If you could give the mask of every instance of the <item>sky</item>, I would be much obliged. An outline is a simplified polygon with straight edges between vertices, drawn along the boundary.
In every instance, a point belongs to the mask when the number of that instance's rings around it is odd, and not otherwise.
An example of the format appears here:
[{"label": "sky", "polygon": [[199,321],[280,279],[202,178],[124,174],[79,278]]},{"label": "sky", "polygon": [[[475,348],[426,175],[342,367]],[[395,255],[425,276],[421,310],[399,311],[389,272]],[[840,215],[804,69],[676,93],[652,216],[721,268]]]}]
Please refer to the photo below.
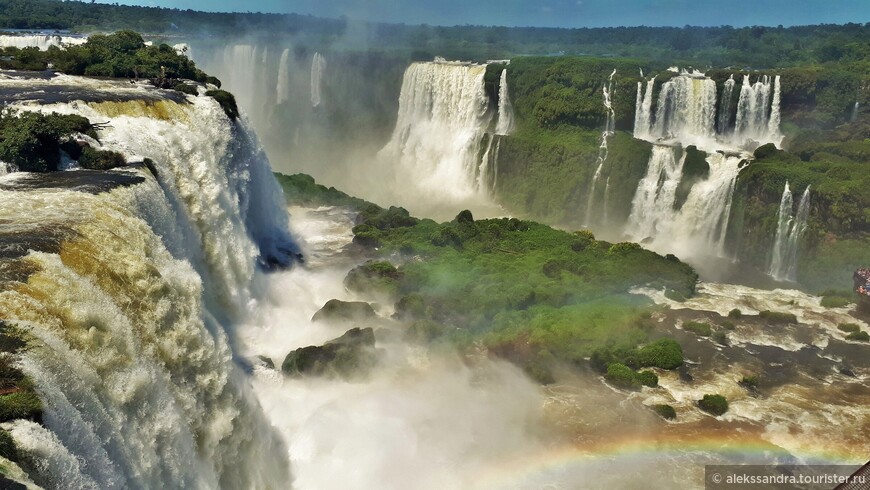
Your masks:
[{"label": "sky", "polygon": [[476,24],[481,25],[578,27],[601,27],[630,25],[664,26],[694,25],[698,26],[795,25],[829,23],[870,22],[870,0],[536,0],[265,0],[97,0],[101,3],[117,3],[210,11],[271,12],[308,14],[324,17],[346,16],[350,19],[413,24],[448,25]]}]

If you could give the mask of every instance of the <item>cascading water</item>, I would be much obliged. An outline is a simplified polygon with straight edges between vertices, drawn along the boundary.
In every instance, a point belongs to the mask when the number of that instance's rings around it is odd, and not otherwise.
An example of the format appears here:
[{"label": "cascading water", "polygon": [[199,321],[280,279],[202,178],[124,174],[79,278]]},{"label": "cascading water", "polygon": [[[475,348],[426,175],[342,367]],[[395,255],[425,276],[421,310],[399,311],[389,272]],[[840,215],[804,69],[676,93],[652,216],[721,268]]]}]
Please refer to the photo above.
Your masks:
[{"label": "cascading water", "polygon": [[797,212],[793,216],[793,196],[788,182],[786,182],[779,208],[776,234],[771,256],[771,260],[768,274],[776,280],[795,282],[797,274],[797,260],[800,241],[807,227],[807,221],[809,216],[810,190],[809,185],[805,190],[799,203]]},{"label": "cascading water", "polygon": [[503,136],[510,134],[513,130],[514,126],[514,116],[512,104],[510,98],[507,77],[507,70],[503,68],[500,78],[499,93],[498,120],[495,134]]},{"label": "cascading water", "polygon": [[643,82],[638,83],[634,132],[634,136],[639,139],[650,139],[650,133],[652,125],[652,109],[653,93],[655,81],[655,76],[646,82],[646,88],[645,92]]},{"label": "cascading water", "polygon": [[69,45],[76,45],[83,44],[87,41],[87,37],[57,36],[59,35],[0,35],[0,47],[15,47],[19,48],[34,47],[44,51],[53,46],[63,48]]},{"label": "cascading water", "polygon": [[[97,122],[112,122],[98,131],[103,147],[124,153],[130,161],[150,157],[155,175],[143,166],[97,174],[107,181],[103,192],[94,195],[71,187],[48,192],[15,187],[21,174],[3,177],[5,187],[0,192],[0,219],[13,233],[52,228],[58,239],[56,251],[31,252],[18,259],[29,264],[29,276],[0,284],[0,319],[24,329],[34,338],[19,365],[32,380],[45,405],[44,426],[24,421],[14,422],[9,429],[19,447],[28,454],[36,482],[48,487],[81,488],[156,488],[170,482],[185,488],[278,488],[290,480],[285,446],[265,418],[239,368],[232,362],[232,325],[246,313],[257,257],[264,253],[288,254],[292,248],[281,196],[267,163],[251,134],[239,123],[231,123],[215,100],[190,96],[185,103],[154,99],[156,92],[116,84],[59,77],[50,81],[29,81],[32,91],[51,90],[54,83],[80,90],[93,100],[96,85],[108,101],[137,89],[153,99],[87,103],[77,102],[17,106],[23,110],[78,114]],[[76,171],[59,173],[62,180],[86,174]],[[127,179],[133,184],[117,187],[111,179]],[[264,263],[282,259],[261,257]]]},{"label": "cascading water", "polygon": [[437,61],[411,64],[405,73],[400,96],[398,120],[390,141],[379,153],[379,158],[397,161],[398,182],[405,186],[411,183],[432,201],[469,199],[479,195],[479,175],[481,171],[481,153],[484,136],[494,116],[482,83],[487,65]]},{"label": "cascading water", "polygon": [[632,202],[632,207],[625,233],[634,239],[640,241],[657,236],[665,231],[674,218],[674,204],[676,197],[676,191],[682,177],[682,169],[686,157],[685,152],[680,159],[675,157],[675,149],[668,146],[657,145],[653,147],[646,174],[639,184]]},{"label": "cascading water", "polygon": [[[734,88],[736,83],[732,74],[727,81],[726,80],[723,86],[723,91],[720,99],[717,126],[717,132],[721,135],[725,135],[729,131],[731,115],[733,111],[733,105],[732,101]],[[778,129],[778,121],[776,126]]]},{"label": "cascading water", "polygon": [[322,90],[322,81],[324,72],[326,68],[326,59],[319,53],[315,53],[311,66],[311,103],[312,107],[317,107],[321,104]]},{"label": "cascading water", "polygon": [[766,75],[759,78],[755,83],[751,83],[749,75],[744,75],[739,98],[735,124],[734,143],[743,146],[754,142],[755,146],[769,142],[779,143],[782,138],[779,134],[780,114],[780,89],[779,76],[772,78]]},{"label": "cascading water", "polygon": [[[585,224],[588,226],[592,224],[595,193],[597,184],[601,176],[608,154],[608,138],[615,133],[615,114],[612,104],[611,96],[613,85],[613,78],[616,73],[615,68],[609,77],[607,85],[602,87],[603,97],[603,102],[606,114],[605,125],[601,138],[601,142],[599,147],[597,161],[597,166],[591,182],[587,200]],[[603,213],[606,213],[606,201],[605,206]]]},{"label": "cascading water", "polygon": [[278,74],[276,89],[276,103],[280,104],[289,100],[290,96],[289,65],[290,48],[283,50],[279,63]]},{"label": "cascading water", "polygon": [[699,73],[695,72],[691,74],[684,73],[671,79],[662,85],[658,100],[655,121],[652,126],[651,135],[656,138],[671,139],[676,139],[682,142],[711,139],[714,135],[714,119],[716,103],[716,86],[714,81],[705,77]]}]

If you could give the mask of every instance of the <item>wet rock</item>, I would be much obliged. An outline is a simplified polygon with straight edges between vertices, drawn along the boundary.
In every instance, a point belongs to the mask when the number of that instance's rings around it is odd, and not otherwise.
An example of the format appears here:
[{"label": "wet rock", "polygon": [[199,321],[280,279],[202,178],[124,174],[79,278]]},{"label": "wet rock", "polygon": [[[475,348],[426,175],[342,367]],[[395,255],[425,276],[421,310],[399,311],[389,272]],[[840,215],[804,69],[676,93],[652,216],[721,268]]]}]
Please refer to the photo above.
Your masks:
[{"label": "wet rock", "polygon": [[851,367],[847,365],[842,365],[839,369],[839,373],[845,376],[853,378],[857,377],[855,373]]},{"label": "wet rock", "polygon": [[315,322],[323,321],[344,322],[354,322],[372,320],[378,317],[369,303],[361,302],[348,302],[332,299],[327,302],[311,319]]},{"label": "wet rock", "polygon": [[355,328],[348,331],[342,336],[332,340],[321,346],[310,346],[297,349],[289,353],[282,364],[282,372],[290,376],[316,376],[339,377],[345,379],[352,379],[365,376],[376,363],[375,340],[374,331],[370,328]]},{"label": "wet rock", "polygon": [[275,369],[275,365],[272,359],[266,356],[260,355],[256,358],[261,366],[271,369]]}]

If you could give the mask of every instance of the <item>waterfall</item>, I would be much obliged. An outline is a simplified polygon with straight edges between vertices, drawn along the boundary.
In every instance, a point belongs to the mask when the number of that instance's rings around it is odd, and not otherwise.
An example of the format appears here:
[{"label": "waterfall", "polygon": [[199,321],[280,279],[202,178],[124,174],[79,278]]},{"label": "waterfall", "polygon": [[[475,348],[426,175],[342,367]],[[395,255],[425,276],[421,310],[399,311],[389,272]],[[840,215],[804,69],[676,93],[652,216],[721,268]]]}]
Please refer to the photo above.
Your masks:
[{"label": "waterfall", "polygon": [[640,182],[632,203],[632,210],[624,233],[636,242],[651,239],[651,247],[664,252],[679,252],[685,255],[706,255],[723,256],[728,222],[730,218],[734,188],[743,158],[739,156],[729,156],[716,152],[708,155],[706,160],[711,169],[708,178],[694,184],[682,206],[677,209],[675,205],[677,189],[682,179],[682,172],[686,154],[677,160],[671,147],[657,145],[653,147],[646,175]]},{"label": "waterfall", "polygon": [[483,83],[486,65],[436,61],[412,63],[405,72],[400,95],[398,119],[390,141],[379,153],[379,158],[397,162],[397,182],[404,186],[411,185],[433,200],[464,199],[479,195],[477,182],[480,171],[483,139],[493,117]]},{"label": "waterfall", "polygon": [[744,75],[739,98],[735,126],[734,143],[743,146],[751,143],[752,147],[771,142],[778,145],[783,137],[779,134],[780,116],[780,77],[761,76],[755,83],[751,83],[749,75]]},{"label": "waterfall", "polygon": [[793,196],[788,182],[786,182],[779,207],[776,234],[771,256],[771,260],[768,275],[780,281],[795,281],[797,274],[797,259],[800,240],[806,230],[809,213],[810,195],[810,186],[806,188],[799,203],[797,213],[793,215]]},{"label": "waterfall", "polygon": [[[103,147],[124,153],[130,161],[151,158],[153,173],[144,166],[98,174],[109,181],[127,176],[140,182],[92,194],[74,189],[32,190],[15,188],[15,177],[0,194],[0,221],[16,229],[58,238],[57,251],[31,252],[22,258],[33,271],[19,283],[0,283],[0,319],[26,329],[33,339],[19,362],[45,404],[44,426],[24,421],[12,422],[10,433],[31,461],[36,482],[48,488],[156,488],[171,482],[181,488],[275,488],[290,481],[285,446],[266,419],[233,357],[232,325],[247,313],[257,258],[265,263],[288,262],[293,251],[281,194],[254,136],[242,123],[232,123],[211,97],[188,97],[185,105],[167,100],[114,102],[114,94],[125,89],[123,81],[113,89],[82,80],[82,93],[93,99],[96,90],[104,91],[107,102],[77,102],[19,106],[23,110],[78,114],[95,121],[111,123],[98,130]],[[57,179],[73,178],[81,172],[60,172]],[[68,85],[76,78],[58,76]],[[284,256],[263,257],[267,252]]]},{"label": "waterfall", "polygon": [[76,45],[83,44],[87,41],[87,37],[78,37],[51,35],[0,35],[0,47],[15,47],[19,48],[36,47],[45,52],[51,46],[63,48],[69,45]]},{"label": "waterfall", "polygon": [[603,98],[603,102],[606,116],[604,129],[602,133],[597,159],[597,166],[591,182],[587,201],[585,222],[587,226],[591,225],[592,219],[592,213],[596,187],[602,173],[608,154],[608,138],[615,133],[615,113],[612,106],[612,102],[611,98],[613,79],[616,73],[615,68],[610,76],[607,85],[602,86]]},{"label": "waterfall", "polygon": [[655,76],[646,82],[646,91],[642,90],[644,86],[642,82],[638,82],[636,109],[634,132],[635,138],[644,139],[649,139],[652,125],[651,117],[652,113],[653,90],[654,88]]},{"label": "waterfall", "polygon": [[699,250],[703,255],[724,256],[727,227],[730,216],[735,185],[740,169],[740,165],[744,160],[744,156],[728,156],[717,151],[708,155],[706,161],[710,168],[709,176],[703,181],[696,183],[691,189],[685,203],[680,209],[666,239],[675,241],[682,250],[683,254],[696,254]]},{"label": "waterfall", "polygon": [[661,90],[657,104],[656,116],[651,135],[656,138],[676,139],[682,142],[711,139],[715,136],[714,121],[716,102],[716,86],[714,81],[697,74],[681,74],[664,83]]},{"label": "waterfall", "polygon": [[655,145],[652,149],[646,174],[639,184],[632,202],[632,207],[625,233],[633,239],[639,241],[658,236],[675,218],[674,204],[676,197],[676,191],[682,177],[682,170],[686,155],[684,153],[681,158],[677,159],[674,153],[675,149],[669,146]]},{"label": "waterfall", "polygon": [[283,51],[279,62],[278,75],[276,89],[276,103],[280,104],[289,100],[290,96],[290,83],[289,79],[290,75],[289,70],[289,63],[290,49],[288,48]]},{"label": "waterfall", "polygon": [[507,78],[507,70],[503,69],[501,73],[499,89],[498,121],[496,131],[496,135],[508,135],[513,131],[514,125],[514,115],[509,93]]},{"label": "waterfall", "polygon": [[735,85],[735,81],[732,74],[724,84],[720,101],[718,117],[717,130],[720,135],[726,134],[729,128],[731,113],[733,112],[732,103],[733,92]]},{"label": "waterfall", "polygon": [[312,107],[318,107],[321,103],[322,81],[324,72],[326,68],[326,62],[324,57],[318,52],[313,56],[311,67],[311,103]]}]

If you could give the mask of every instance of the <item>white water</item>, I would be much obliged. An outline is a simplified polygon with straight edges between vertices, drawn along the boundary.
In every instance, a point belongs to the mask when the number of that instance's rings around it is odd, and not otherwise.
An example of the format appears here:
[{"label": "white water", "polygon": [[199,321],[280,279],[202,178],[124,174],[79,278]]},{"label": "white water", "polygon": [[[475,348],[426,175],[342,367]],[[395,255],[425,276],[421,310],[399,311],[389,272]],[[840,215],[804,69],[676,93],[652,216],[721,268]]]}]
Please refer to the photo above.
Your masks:
[{"label": "white water", "polygon": [[[724,83],[723,90],[720,100],[717,127],[717,132],[722,135],[726,134],[729,130],[730,118],[733,111],[733,104],[732,100],[735,81],[732,74],[727,81]],[[778,122],[776,126],[778,128]]]},{"label": "white water", "polygon": [[[695,145],[708,152],[721,149],[750,151],[765,143],[781,144],[782,136],[779,127],[781,122],[780,109],[780,77],[761,76],[753,83],[748,75],[744,75],[736,110],[732,103],[732,96],[735,85],[733,76],[724,83],[722,94],[718,96],[715,82],[701,73],[684,71],[662,84],[654,111],[652,106],[654,79],[647,81],[645,89],[641,82],[638,87],[634,134],[636,138],[652,141],[668,140],[678,142],[684,146]],[[732,116],[736,123],[733,132],[729,129]]]},{"label": "white water", "polygon": [[314,54],[311,66],[311,103],[312,107],[318,107],[321,103],[323,78],[326,67],[326,60],[319,52]]},{"label": "white water", "polygon": [[69,45],[76,45],[83,44],[87,41],[87,37],[78,37],[51,35],[0,35],[0,47],[15,47],[19,48],[36,47],[45,52],[51,46],[63,48]]},{"label": "white water", "polygon": [[498,115],[498,120],[496,130],[496,134],[502,136],[510,134],[514,128],[514,114],[512,104],[510,98],[507,77],[507,70],[503,69],[500,77]]},{"label": "white water", "polygon": [[39,268],[24,287],[0,289],[0,317],[26,328],[35,338],[34,346],[24,354],[20,367],[32,378],[45,405],[45,428],[19,421],[10,430],[20,447],[27,449],[35,464],[37,482],[51,488],[157,488],[169,482],[184,488],[275,488],[290,480],[284,444],[265,419],[232,355],[233,324],[241,318],[252,297],[250,287],[259,253],[279,252],[288,246],[287,218],[267,162],[244,126],[231,124],[216,101],[200,96],[185,106],[166,101],[150,107],[140,102],[27,106],[22,109],[75,113],[109,125],[99,131],[103,145],[133,158],[147,156],[155,161],[157,180],[145,169],[129,171],[146,178],[142,184],[96,195],[69,190],[35,191],[0,191],[0,220],[19,230],[51,226],[69,233],[59,255],[33,252],[25,259]]},{"label": "white water", "polygon": [[632,207],[625,233],[637,241],[641,241],[658,236],[666,230],[674,218],[674,205],[677,188],[682,177],[682,170],[685,159],[685,152],[680,159],[675,157],[675,149],[668,146],[657,145],[653,147],[645,177],[640,182],[632,202]]},{"label": "white water", "polygon": [[445,202],[460,202],[480,197],[478,181],[482,163],[482,142],[493,116],[483,84],[486,66],[449,62],[428,62],[410,64],[404,75],[399,104],[398,120],[390,141],[379,153],[379,157],[393,165],[397,185],[417,189],[418,198],[432,203]]},{"label": "white water", "polygon": [[709,177],[694,184],[682,206],[676,209],[676,191],[681,181],[685,154],[678,160],[675,156],[675,148],[657,145],[653,147],[646,175],[641,181],[635,194],[625,234],[637,241],[648,240],[650,247],[663,253],[676,253],[684,257],[723,256],[728,221],[730,217],[733,192],[742,157],[715,153],[708,155],[706,160],[710,168]]},{"label": "white water", "polygon": [[286,48],[282,53],[279,63],[276,91],[276,103],[280,104],[289,100],[290,96],[290,83],[289,79],[290,75],[289,70],[289,63],[290,49]]},{"label": "white water", "polygon": [[[588,227],[592,224],[594,203],[596,186],[600,178],[606,161],[608,156],[608,138],[615,134],[615,114],[612,104],[611,96],[613,87],[613,78],[617,71],[614,69],[609,78],[607,85],[602,87],[603,97],[603,102],[606,114],[605,125],[601,138],[601,142],[599,147],[597,161],[597,166],[591,182],[587,201],[585,222]],[[606,199],[601,213],[606,214]]]},{"label": "white water", "polygon": [[795,281],[797,276],[798,254],[801,239],[806,230],[809,213],[810,195],[810,186],[806,188],[802,196],[796,214],[794,208],[793,196],[788,183],[786,182],[779,209],[775,240],[773,245],[768,275],[780,281]]},{"label": "white water", "polygon": [[749,75],[744,75],[739,95],[733,140],[735,144],[744,147],[750,147],[770,142],[779,145],[782,137],[779,132],[780,118],[780,80],[779,76],[772,78],[766,75],[758,78],[753,84]]}]

